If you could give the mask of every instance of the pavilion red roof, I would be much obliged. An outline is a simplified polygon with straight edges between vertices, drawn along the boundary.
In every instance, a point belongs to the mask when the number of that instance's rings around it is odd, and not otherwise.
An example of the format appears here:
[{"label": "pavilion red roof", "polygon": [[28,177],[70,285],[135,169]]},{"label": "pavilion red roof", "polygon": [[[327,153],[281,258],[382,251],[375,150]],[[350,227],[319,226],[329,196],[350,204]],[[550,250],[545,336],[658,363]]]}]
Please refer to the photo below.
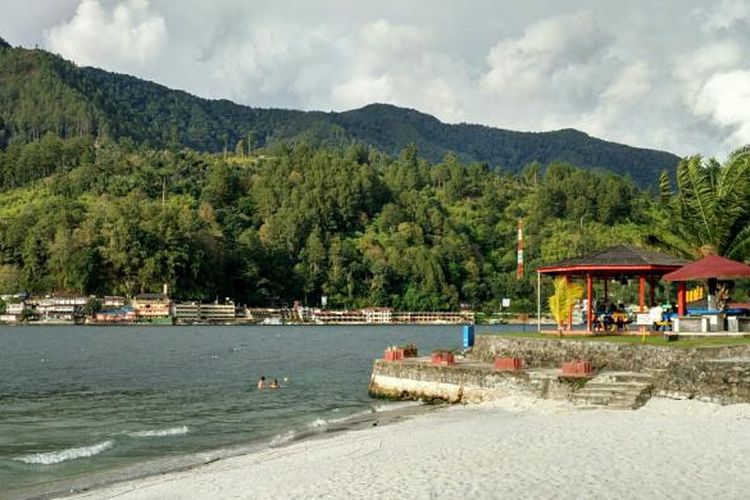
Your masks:
[{"label": "pavilion red roof", "polygon": [[588,255],[562,261],[553,265],[543,266],[538,269],[539,273],[554,274],[567,274],[572,275],[590,273],[603,276],[620,274],[627,275],[635,275],[643,273],[651,275],[661,275],[675,270],[687,263],[687,261],[647,249],[631,245],[620,245],[603,249]]},{"label": "pavilion red roof", "polygon": [[663,280],[668,281],[678,281],[703,280],[711,278],[722,279],[750,278],[750,266],[740,262],[714,255],[709,255],[699,260],[686,265],[677,270],[663,276]]}]

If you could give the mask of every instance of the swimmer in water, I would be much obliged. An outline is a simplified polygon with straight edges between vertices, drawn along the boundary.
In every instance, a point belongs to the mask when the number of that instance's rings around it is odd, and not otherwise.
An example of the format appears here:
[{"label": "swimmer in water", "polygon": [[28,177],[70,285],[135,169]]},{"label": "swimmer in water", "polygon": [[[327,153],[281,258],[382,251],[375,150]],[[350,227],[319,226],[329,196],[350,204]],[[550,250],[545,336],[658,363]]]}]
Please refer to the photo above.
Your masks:
[{"label": "swimmer in water", "polygon": [[277,379],[273,379],[269,386],[269,389],[278,389],[280,386]]},{"label": "swimmer in water", "polygon": [[257,389],[260,390],[264,388],[265,380],[265,376],[261,376],[258,381],[257,384]]}]

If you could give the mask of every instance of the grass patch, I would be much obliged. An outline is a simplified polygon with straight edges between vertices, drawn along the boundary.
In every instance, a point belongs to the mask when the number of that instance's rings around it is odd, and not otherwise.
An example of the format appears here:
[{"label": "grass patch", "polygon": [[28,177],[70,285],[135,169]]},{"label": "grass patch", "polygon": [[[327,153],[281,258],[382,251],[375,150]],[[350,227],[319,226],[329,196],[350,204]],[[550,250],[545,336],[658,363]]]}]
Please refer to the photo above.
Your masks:
[{"label": "grass patch", "polygon": [[607,335],[598,336],[582,335],[572,335],[559,337],[553,334],[527,333],[517,332],[519,333],[505,333],[499,334],[491,333],[483,334],[511,338],[534,338],[552,340],[573,340],[595,342],[611,342],[625,344],[640,344],[669,347],[689,348],[696,347],[710,347],[750,345],[750,335],[739,337],[681,337],[676,340],[670,341],[663,335],[646,336],[644,341],[642,336]]}]

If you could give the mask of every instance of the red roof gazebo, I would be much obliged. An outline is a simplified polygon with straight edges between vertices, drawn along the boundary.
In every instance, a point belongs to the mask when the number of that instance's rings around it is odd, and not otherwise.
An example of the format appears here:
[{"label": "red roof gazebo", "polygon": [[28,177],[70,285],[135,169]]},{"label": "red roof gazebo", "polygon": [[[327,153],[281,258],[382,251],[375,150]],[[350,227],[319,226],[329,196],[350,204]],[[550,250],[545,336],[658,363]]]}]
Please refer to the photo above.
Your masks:
[{"label": "red roof gazebo", "polygon": [[[601,250],[585,256],[562,261],[554,265],[537,268],[538,284],[537,288],[538,294],[538,328],[541,332],[541,275],[565,276],[569,279],[578,278],[585,279],[586,283],[587,309],[586,313],[587,329],[592,332],[593,311],[592,306],[593,300],[593,284],[595,279],[602,279],[604,288],[604,300],[607,301],[607,288],[609,279],[639,277],[639,304],[642,312],[645,307],[645,284],[647,280],[650,285],[650,304],[654,302],[655,282],[666,274],[677,270],[685,265],[688,261],[632,245],[620,245]],[[572,317],[567,327],[572,330]]]},{"label": "red roof gazebo", "polygon": [[735,279],[750,278],[750,266],[740,262],[731,260],[720,256],[710,255],[696,261],[688,264],[678,269],[663,276],[664,281],[678,282],[678,316],[684,316],[685,312],[685,299],[686,289],[685,282],[697,280],[728,280]]}]

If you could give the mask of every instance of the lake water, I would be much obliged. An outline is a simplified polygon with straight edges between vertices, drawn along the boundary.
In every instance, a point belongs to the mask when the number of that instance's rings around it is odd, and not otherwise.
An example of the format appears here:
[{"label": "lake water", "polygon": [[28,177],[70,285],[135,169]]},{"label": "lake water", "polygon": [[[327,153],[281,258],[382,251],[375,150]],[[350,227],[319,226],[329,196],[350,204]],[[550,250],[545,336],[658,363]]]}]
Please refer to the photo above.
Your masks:
[{"label": "lake water", "polygon": [[[318,432],[368,413],[392,409],[393,405],[368,398],[367,389],[373,359],[381,356],[385,346],[415,342],[423,355],[437,348],[458,348],[461,344],[461,326],[372,326],[104,327],[0,327],[0,499],[58,491],[64,485],[98,475],[111,474],[149,462],[163,461],[211,450],[276,445],[303,435]],[[281,381],[282,389],[258,391],[254,387],[260,374]],[[482,326],[477,332],[520,330],[518,326]]]}]

